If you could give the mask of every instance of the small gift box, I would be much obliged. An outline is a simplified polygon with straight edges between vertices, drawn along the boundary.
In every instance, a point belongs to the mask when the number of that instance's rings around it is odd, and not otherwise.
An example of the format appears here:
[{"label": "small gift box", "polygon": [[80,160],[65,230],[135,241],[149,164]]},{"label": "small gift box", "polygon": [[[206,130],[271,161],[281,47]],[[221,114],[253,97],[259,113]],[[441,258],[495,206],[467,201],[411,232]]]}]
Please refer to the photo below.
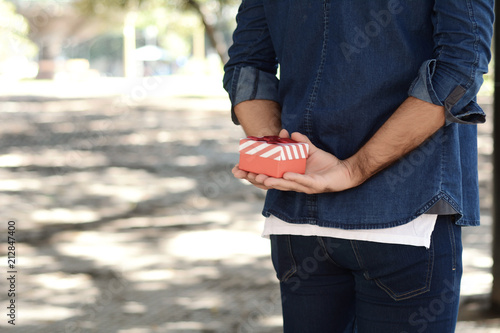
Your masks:
[{"label": "small gift box", "polygon": [[280,138],[276,136],[255,137],[251,136],[240,140],[239,150],[240,154],[239,168],[246,171],[266,175],[277,178],[281,178],[285,172],[305,173],[305,170],[309,147],[307,143],[301,143],[290,139]]}]

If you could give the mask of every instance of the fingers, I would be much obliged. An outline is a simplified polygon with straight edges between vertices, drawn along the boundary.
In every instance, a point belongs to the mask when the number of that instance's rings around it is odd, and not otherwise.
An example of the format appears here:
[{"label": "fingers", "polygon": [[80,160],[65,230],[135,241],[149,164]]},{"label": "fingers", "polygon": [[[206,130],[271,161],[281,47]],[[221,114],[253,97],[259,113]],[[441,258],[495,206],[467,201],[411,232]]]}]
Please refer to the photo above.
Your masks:
[{"label": "fingers", "polygon": [[317,189],[316,188],[316,182],[312,177],[301,174],[289,172],[288,172],[283,175],[283,179],[288,181],[293,182],[305,187],[309,188],[319,190]]},{"label": "fingers", "polygon": [[248,173],[247,180],[254,184],[257,183],[262,183],[262,181],[258,181],[263,177],[258,177],[261,176],[268,177],[264,175],[261,175],[253,173]]},{"label": "fingers", "polygon": [[269,178],[265,180],[264,185],[270,188],[285,191],[292,191],[305,193],[309,194],[314,193],[320,193],[315,189],[298,182],[281,178]]},{"label": "fingers", "polygon": [[291,139],[295,140],[295,141],[307,143],[309,146],[309,155],[318,150],[318,149],[310,140],[307,136],[302,134],[298,132],[294,132],[291,136]]},{"label": "fingers", "polygon": [[267,190],[272,188],[265,185],[264,186],[264,181],[268,178],[270,178],[267,176],[262,174],[248,173],[247,177],[246,179],[253,185],[261,189]]},{"label": "fingers", "polygon": [[309,193],[322,193],[329,192],[332,188],[328,182],[328,178],[321,175],[313,174],[315,175],[309,175],[296,174],[287,176],[289,181],[295,182],[299,184],[305,188],[309,189]]},{"label": "fingers", "polygon": [[[235,177],[239,179],[245,179],[255,186],[262,189],[276,189],[286,191],[294,191],[308,193],[320,193],[325,191],[325,186],[322,185],[321,182],[310,176],[294,173],[285,173],[284,178],[275,178],[260,174],[255,174],[239,169],[239,165],[237,165],[233,168],[232,172]],[[320,150],[313,145],[307,136],[297,132],[295,132],[290,135],[286,129],[282,129],[279,134],[279,137],[284,138],[290,138],[296,141],[307,143],[309,146],[309,155]]]},{"label": "fingers", "polygon": [[[264,184],[254,180],[251,180],[250,177],[246,179],[250,184],[258,188],[266,190],[270,189],[273,187],[269,187],[265,185]],[[253,175],[255,175],[254,173]]]},{"label": "fingers", "polygon": [[238,164],[233,167],[232,172],[235,178],[242,179],[246,179],[248,172],[247,172],[243,170],[239,169],[239,165]]},{"label": "fingers", "polygon": [[286,129],[282,129],[279,134],[279,137],[282,138],[288,138],[290,137],[289,133]]},{"label": "fingers", "polygon": [[305,135],[298,132],[294,132],[293,134],[292,132],[291,138],[296,141],[300,142],[304,142],[309,144],[311,143],[308,137]]},{"label": "fingers", "polygon": [[236,178],[246,180],[258,188],[266,190],[271,189],[276,189],[284,191],[293,191],[307,193],[320,193],[324,190],[317,187],[317,182],[311,177],[300,174],[289,172],[284,174],[282,178],[275,178],[262,174],[251,173],[240,169],[237,164],[232,170],[233,174]]},{"label": "fingers", "polygon": [[265,175],[252,173],[239,169],[239,165],[237,164],[234,168],[233,166],[232,172],[235,177],[236,178],[246,180],[250,182],[253,185],[261,189],[267,190],[271,188],[269,187],[268,187],[263,184],[264,180],[265,180],[270,177]]}]

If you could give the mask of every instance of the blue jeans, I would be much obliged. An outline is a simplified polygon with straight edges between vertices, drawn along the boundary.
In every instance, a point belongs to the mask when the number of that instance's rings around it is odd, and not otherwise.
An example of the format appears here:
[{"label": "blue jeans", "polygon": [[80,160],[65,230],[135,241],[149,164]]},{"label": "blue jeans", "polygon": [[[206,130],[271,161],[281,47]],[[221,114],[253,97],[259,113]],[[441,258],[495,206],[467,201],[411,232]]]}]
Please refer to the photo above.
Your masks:
[{"label": "blue jeans", "polygon": [[280,282],[284,325],[284,332],[311,333],[357,332],[362,333],[400,333],[421,332],[441,333],[454,332],[458,313],[459,296],[462,271],[462,258],[461,227],[456,225],[452,216],[439,216],[432,237],[430,248],[359,241],[353,241],[335,238],[307,236],[272,235],[271,240],[273,264]]}]

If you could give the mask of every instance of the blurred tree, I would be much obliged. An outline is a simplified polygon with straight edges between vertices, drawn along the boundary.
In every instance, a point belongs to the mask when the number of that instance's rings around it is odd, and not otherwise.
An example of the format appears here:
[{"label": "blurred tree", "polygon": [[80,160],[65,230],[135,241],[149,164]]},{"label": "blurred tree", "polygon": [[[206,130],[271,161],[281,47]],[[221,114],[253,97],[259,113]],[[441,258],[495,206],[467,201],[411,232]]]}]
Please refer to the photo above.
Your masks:
[{"label": "blurred tree", "polygon": [[219,9],[218,13],[220,13],[223,6],[236,3],[235,1],[229,0],[206,1],[194,0],[180,0],[181,4],[186,8],[193,10],[199,15],[211,44],[214,48],[219,56],[224,65],[228,60],[227,47],[222,33],[216,29],[216,24],[218,17],[213,14],[217,11],[209,11],[210,7],[214,10],[214,7]]},{"label": "blurred tree", "polygon": [[217,53],[223,64],[228,60],[225,32],[232,31],[234,27],[229,27],[225,24],[228,18],[234,22],[234,13],[227,13],[226,9],[235,7],[241,0],[142,0],[156,7],[166,8],[171,11],[181,11],[185,13],[194,13],[199,19],[204,28],[210,44]]},{"label": "blurred tree", "polygon": [[222,31],[217,28],[217,23],[223,12],[224,7],[230,4],[234,4],[238,0],[76,0],[75,5],[83,12],[89,15],[101,17],[109,22],[113,21],[116,22],[117,17],[121,17],[123,28],[124,45],[123,52],[124,66],[125,76],[135,76],[136,63],[133,54],[136,47],[136,38],[135,31],[138,20],[138,17],[141,12],[161,7],[173,10],[192,11],[199,17],[211,44],[216,51],[220,58],[222,63],[227,62],[227,45]]},{"label": "blurred tree", "polygon": [[84,16],[73,7],[72,0],[57,1],[49,0],[10,0],[15,4],[17,12],[23,16],[29,22],[29,38],[39,47],[38,60],[38,79],[53,79],[55,74],[64,64],[61,53],[62,49],[72,44],[77,44],[94,36],[103,29],[103,23],[92,18]]},{"label": "blurred tree", "polygon": [[135,75],[136,63],[134,57],[134,51],[136,48],[136,38],[135,29],[139,10],[144,1],[145,0],[76,0],[74,4],[78,10],[89,16],[92,16],[100,18],[111,24],[116,23],[121,20],[121,22],[123,29],[123,57],[124,75],[127,77],[134,77]]},{"label": "blurred tree", "polygon": [[0,0],[0,45],[3,45],[0,49],[0,75],[5,74],[5,70],[12,70],[12,63],[18,62],[23,59],[35,57],[37,51],[37,46],[28,38],[29,29],[29,25],[26,19],[21,15],[16,13],[16,8],[12,3],[2,0]]}]

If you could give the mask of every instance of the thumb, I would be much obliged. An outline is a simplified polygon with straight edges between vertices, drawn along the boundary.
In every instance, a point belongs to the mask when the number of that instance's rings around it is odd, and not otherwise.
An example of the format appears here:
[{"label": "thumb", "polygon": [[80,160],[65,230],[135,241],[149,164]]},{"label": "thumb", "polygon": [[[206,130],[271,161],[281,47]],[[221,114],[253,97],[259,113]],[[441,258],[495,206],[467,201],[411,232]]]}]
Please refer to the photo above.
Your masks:
[{"label": "thumb", "polygon": [[313,152],[318,149],[315,145],[312,144],[312,143],[307,136],[302,134],[298,132],[293,132],[290,138],[298,142],[307,143],[309,146],[309,155]]},{"label": "thumb", "polygon": [[282,129],[279,133],[279,137],[282,138],[289,138],[290,136],[289,137],[289,133],[286,129]]}]

